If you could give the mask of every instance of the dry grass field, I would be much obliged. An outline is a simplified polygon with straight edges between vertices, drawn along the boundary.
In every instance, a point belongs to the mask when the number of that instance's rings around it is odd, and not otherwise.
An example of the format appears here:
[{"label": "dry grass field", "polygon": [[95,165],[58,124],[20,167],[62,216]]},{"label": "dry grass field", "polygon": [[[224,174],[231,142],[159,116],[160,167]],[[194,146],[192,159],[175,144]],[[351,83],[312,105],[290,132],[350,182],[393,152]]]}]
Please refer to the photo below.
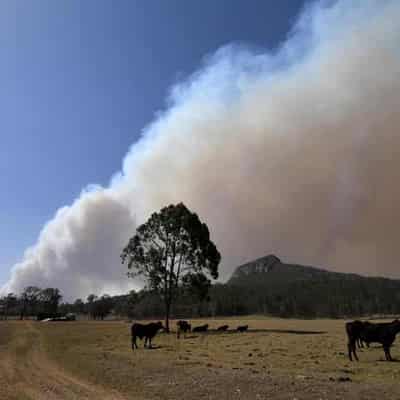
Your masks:
[{"label": "dry grass field", "polygon": [[[400,363],[384,361],[383,350],[378,346],[359,352],[360,362],[348,362],[343,320],[291,320],[260,318],[243,318],[241,319],[207,320],[211,328],[227,323],[233,329],[240,324],[248,324],[250,331],[246,333],[229,332],[223,333],[192,334],[178,340],[174,334],[160,334],[153,340],[154,350],[143,349],[143,342],[139,342],[139,349],[133,352],[130,347],[130,324],[125,322],[64,322],[42,323],[30,321],[0,322],[0,399],[94,399],[259,399],[400,399]],[[391,352],[394,358],[400,358],[400,346],[395,344]],[[204,322],[196,320],[193,326]]]}]

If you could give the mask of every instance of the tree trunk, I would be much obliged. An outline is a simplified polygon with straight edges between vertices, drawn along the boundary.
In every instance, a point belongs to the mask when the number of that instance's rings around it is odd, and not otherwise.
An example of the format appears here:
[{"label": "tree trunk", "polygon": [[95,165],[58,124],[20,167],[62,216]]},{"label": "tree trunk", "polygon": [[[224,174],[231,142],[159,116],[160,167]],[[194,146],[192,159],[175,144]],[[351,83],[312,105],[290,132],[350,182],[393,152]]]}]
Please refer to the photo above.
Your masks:
[{"label": "tree trunk", "polygon": [[170,302],[166,301],[165,304],[165,329],[168,334],[169,332],[169,326],[170,308]]},{"label": "tree trunk", "polygon": [[202,317],[202,302],[200,301],[198,305],[198,317]]},{"label": "tree trunk", "polygon": [[23,320],[27,310],[27,305],[26,300],[24,300],[22,306],[20,314],[20,320]]}]

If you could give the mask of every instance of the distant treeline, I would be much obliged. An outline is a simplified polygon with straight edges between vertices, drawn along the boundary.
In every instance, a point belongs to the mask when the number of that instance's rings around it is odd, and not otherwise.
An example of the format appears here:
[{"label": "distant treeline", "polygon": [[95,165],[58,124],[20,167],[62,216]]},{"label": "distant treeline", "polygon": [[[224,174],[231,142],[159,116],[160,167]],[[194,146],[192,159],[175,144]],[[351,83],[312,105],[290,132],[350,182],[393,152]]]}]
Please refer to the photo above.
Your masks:
[{"label": "distant treeline", "polygon": [[216,315],[265,314],[282,317],[303,317],[307,318],[326,317],[335,318],[357,316],[364,316],[376,314],[400,314],[400,289],[398,285],[388,285],[386,281],[380,285],[347,281],[303,281],[292,283],[286,287],[268,290],[261,286],[246,287],[222,285],[214,288],[213,301]]},{"label": "distant treeline", "polygon": [[[390,285],[391,281],[383,280],[379,284],[366,282],[348,281],[308,281],[296,282],[284,287],[268,290],[263,286],[254,285],[250,286],[241,286],[226,284],[217,284],[212,286],[208,298],[202,302],[197,302],[195,297],[188,296],[181,302],[174,307],[173,314],[179,318],[188,318],[208,316],[227,316],[259,314],[283,317],[293,317],[310,318],[325,317],[334,318],[380,314],[400,314],[400,288],[398,284]],[[136,303],[131,316],[137,318],[150,318],[154,316],[163,317],[163,306],[157,295],[150,293],[142,293]]]},{"label": "distant treeline", "polygon": [[[400,315],[400,281],[382,278],[363,277],[355,274],[334,273],[316,268],[282,263],[276,256],[267,256],[237,268],[231,279],[225,284],[213,284],[207,294],[184,290],[179,295],[179,302],[173,305],[171,317],[186,318],[259,314],[283,317],[300,317],[305,318],[324,317],[335,318],[381,314]],[[92,319],[103,319],[110,316],[134,319],[163,318],[165,310],[164,305],[158,293],[144,290],[117,296],[104,295],[99,297],[91,293],[85,300],[78,299],[71,303],[61,302],[62,298],[60,291],[55,288],[42,289],[32,286],[25,289],[21,295],[17,296],[12,293],[0,299],[0,318],[6,318],[10,316],[21,318],[34,317],[41,313],[52,314],[63,314],[72,313]]]},{"label": "distant treeline", "polygon": [[55,288],[49,288],[43,289],[33,286],[28,287],[18,296],[13,293],[10,293],[6,296],[0,298],[0,318],[6,319],[10,316],[17,316],[21,319],[31,316],[44,315],[56,315],[58,311],[59,306],[62,296],[59,289]]},{"label": "distant treeline", "polygon": [[[266,290],[265,286],[242,286],[227,284],[216,284],[211,287],[208,297],[201,302],[194,296],[190,294],[184,294],[181,301],[173,306],[172,315],[178,318],[189,318],[211,316],[227,316],[257,314],[264,314],[283,317],[325,317],[336,318],[350,316],[359,316],[377,314],[398,314],[400,309],[400,287],[389,280],[371,282],[367,280],[362,282],[356,280],[340,281],[330,280],[294,282],[285,287],[278,287]],[[140,291],[121,296],[109,297],[109,307],[108,312],[130,318],[162,318],[164,314],[164,305],[158,294],[146,291]],[[61,308],[66,312],[85,312],[90,315],[94,304],[76,302],[71,305],[62,304]]]},{"label": "distant treeline", "polygon": [[34,318],[41,319],[49,317],[59,317],[70,313],[86,316],[93,319],[103,319],[112,313],[122,316],[130,316],[130,310],[134,309],[134,305],[131,301],[136,301],[138,295],[134,291],[127,295],[117,296],[112,297],[106,294],[100,297],[93,294],[89,295],[85,301],[78,299],[72,303],[61,302],[62,296],[59,289],[55,288],[50,288],[42,289],[34,286],[30,286],[25,289],[22,294],[18,296],[12,293],[0,298],[0,319],[15,318],[23,319],[30,318]]},{"label": "distant treeline", "polygon": [[[182,301],[175,305],[172,311],[172,317],[185,318],[263,314],[282,317],[301,317],[305,318],[322,317],[336,318],[377,314],[398,314],[400,309],[400,291],[397,284],[389,284],[393,281],[383,280],[379,284],[353,281],[327,281],[311,281],[294,282],[287,286],[267,291],[264,286],[239,286],[228,284],[216,284],[211,287],[208,297],[203,301],[198,301],[195,296],[187,294],[182,297]],[[113,296],[104,295],[100,297],[91,294],[86,300],[78,299],[72,303],[60,303],[61,297],[57,298],[58,289],[46,289],[41,292],[39,288],[38,297],[27,300],[22,296],[9,295],[0,299],[0,314],[3,319],[11,316],[21,318],[34,317],[41,313],[65,314],[72,313],[92,319],[102,319],[111,316],[134,319],[162,318],[164,314],[163,303],[157,293],[147,291],[131,292],[125,295]]]}]

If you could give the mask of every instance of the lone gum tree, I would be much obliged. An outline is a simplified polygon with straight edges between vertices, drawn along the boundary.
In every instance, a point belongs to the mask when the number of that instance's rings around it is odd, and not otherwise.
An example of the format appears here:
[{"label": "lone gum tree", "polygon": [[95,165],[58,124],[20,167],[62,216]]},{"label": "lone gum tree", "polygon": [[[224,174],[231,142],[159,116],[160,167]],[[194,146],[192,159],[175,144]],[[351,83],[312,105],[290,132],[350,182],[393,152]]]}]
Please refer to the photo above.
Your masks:
[{"label": "lone gum tree", "polygon": [[201,222],[198,216],[187,208],[183,203],[162,208],[158,213],[153,213],[147,222],[138,227],[134,236],[130,239],[128,244],[123,250],[121,255],[122,263],[127,263],[129,271],[127,276],[134,277],[143,277],[149,289],[154,290],[160,294],[165,304],[165,328],[169,333],[169,322],[171,306],[177,299],[182,288],[197,285],[202,281],[206,289],[210,284],[210,278],[218,279],[218,267],[221,257],[215,245],[210,239],[209,229],[206,224]]}]

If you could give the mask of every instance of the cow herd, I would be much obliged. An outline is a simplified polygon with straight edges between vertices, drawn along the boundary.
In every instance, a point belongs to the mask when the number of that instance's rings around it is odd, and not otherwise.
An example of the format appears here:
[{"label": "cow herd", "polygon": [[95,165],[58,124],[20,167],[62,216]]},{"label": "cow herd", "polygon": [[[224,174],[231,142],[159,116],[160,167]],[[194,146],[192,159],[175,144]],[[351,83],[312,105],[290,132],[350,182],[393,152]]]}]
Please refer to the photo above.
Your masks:
[{"label": "cow herd", "polygon": [[[390,351],[390,348],[395,340],[396,336],[400,331],[400,320],[396,319],[388,323],[374,323],[367,321],[356,320],[345,324],[345,328],[348,339],[348,356],[351,362],[354,356],[355,360],[359,360],[355,349],[364,347],[364,343],[368,348],[371,343],[378,343],[382,345],[384,352],[387,361],[393,361]],[[136,341],[137,338],[141,339],[145,338],[144,347],[152,348],[151,341],[158,332],[165,329],[160,321],[156,323],[152,322],[147,324],[135,323],[131,326],[131,330],[132,350],[138,347]],[[189,332],[198,333],[207,332],[209,329],[209,324],[199,325],[192,328],[191,324],[184,320],[179,320],[176,324],[177,339],[179,339],[183,333],[184,337]],[[222,325],[215,330],[218,332],[227,332],[230,326],[226,325]],[[244,332],[248,330],[248,325],[241,325],[236,328],[236,332]]]},{"label": "cow herd", "polygon": [[[193,332],[194,333],[207,332],[210,325],[206,324],[197,326],[192,329],[190,324],[187,321],[181,320],[177,322],[177,337],[179,338],[181,333]],[[229,325],[221,325],[223,326],[219,326],[216,330],[218,332],[224,332],[228,331],[229,327]],[[248,330],[248,325],[243,325],[237,327],[236,331],[240,332],[244,332]]]},{"label": "cow herd", "polygon": [[[138,337],[140,340],[145,339],[144,343],[144,347],[152,348],[151,341],[158,332],[165,329],[160,321],[156,323],[152,322],[147,324],[135,323],[131,326],[131,342],[132,350],[138,347],[136,341]],[[177,338],[179,339],[182,333],[185,335],[190,332],[197,333],[207,332],[209,328],[209,324],[199,325],[192,328],[191,324],[184,320],[180,320],[176,322],[177,328]],[[228,325],[222,325],[215,330],[218,332],[224,332],[228,331],[229,327]],[[242,325],[237,327],[237,332],[244,332],[248,330],[248,325]]]}]

